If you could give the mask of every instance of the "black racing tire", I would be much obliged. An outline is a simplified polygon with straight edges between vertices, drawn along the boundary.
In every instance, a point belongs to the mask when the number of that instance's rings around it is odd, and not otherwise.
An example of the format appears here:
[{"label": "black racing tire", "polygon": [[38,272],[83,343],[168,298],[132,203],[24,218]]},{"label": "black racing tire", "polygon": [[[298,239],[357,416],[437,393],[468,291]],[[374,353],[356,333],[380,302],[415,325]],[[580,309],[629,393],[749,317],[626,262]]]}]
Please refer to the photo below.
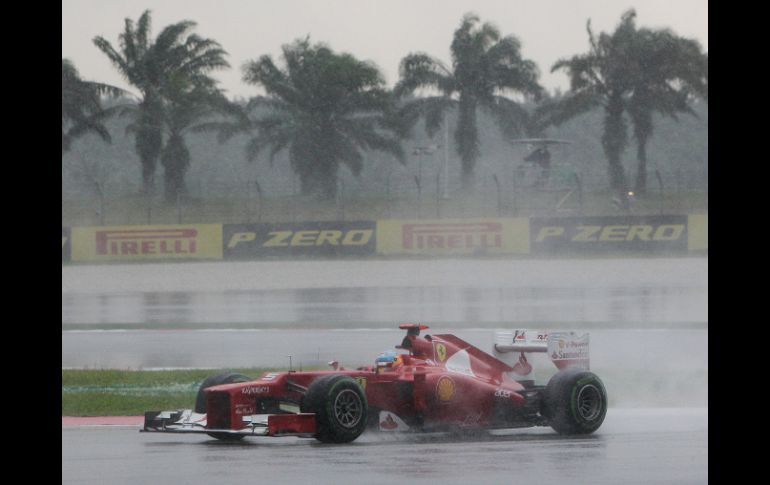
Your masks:
[{"label": "black racing tire", "polygon": [[600,378],[595,374],[589,371],[578,369],[569,369],[558,372],[550,379],[544,392],[542,413],[548,420],[550,426],[560,434],[571,435],[590,434],[597,430],[603,422],[606,415],[608,403],[606,390]]},{"label": "black racing tire", "polygon": [[[225,373],[207,377],[200,386],[196,397],[196,401],[194,411],[197,413],[206,413],[206,396],[204,389],[218,385],[240,382],[247,382],[252,379],[244,375],[236,373]],[[233,435],[225,433],[206,433],[210,436],[223,441],[238,441],[243,439],[243,435]]]},{"label": "black racing tire", "polygon": [[359,437],[366,428],[368,419],[368,404],[365,393],[359,384],[352,378],[341,374],[330,374],[318,378],[311,383],[300,404],[301,413],[316,413],[316,429],[315,438],[324,443],[348,443]]}]

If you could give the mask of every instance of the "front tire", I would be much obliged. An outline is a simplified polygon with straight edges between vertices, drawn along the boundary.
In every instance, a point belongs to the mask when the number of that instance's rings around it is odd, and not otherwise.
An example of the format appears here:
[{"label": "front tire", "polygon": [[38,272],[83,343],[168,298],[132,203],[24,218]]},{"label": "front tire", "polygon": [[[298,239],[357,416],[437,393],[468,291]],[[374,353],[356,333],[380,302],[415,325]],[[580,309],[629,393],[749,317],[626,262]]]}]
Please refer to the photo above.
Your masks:
[{"label": "front tire", "polygon": [[597,430],[603,422],[606,415],[608,402],[605,388],[600,378],[592,372],[578,369],[568,369],[559,372],[550,379],[545,389],[542,413],[548,420],[551,427],[559,433],[564,435],[589,434]]},{"label": "front tire", "polygon": [[303,413],[316,413],[316,439],[325,443],[346,443],[355,440],[366,428],[368,417],[368,405],[366,396],[360,385],[353,379],[347,376],[338,374],[330,374],[318,378],[312,382],[302,400],[300,408]]},{"label": "front tire", "polygon": [[[224,373],[206,378],[200,386],[196,397],[196,401],[194,411],[202,414],[207,412],[206,407],[206,394],[204,390],[211,387],[223,384],[227,384],[239,382],[247,382],[252,379],[244,375],[236,373]],[[210,436],[223,441],[238,441],[243,439],[244,435],[233,435],[225,433],[206,433]]]}]

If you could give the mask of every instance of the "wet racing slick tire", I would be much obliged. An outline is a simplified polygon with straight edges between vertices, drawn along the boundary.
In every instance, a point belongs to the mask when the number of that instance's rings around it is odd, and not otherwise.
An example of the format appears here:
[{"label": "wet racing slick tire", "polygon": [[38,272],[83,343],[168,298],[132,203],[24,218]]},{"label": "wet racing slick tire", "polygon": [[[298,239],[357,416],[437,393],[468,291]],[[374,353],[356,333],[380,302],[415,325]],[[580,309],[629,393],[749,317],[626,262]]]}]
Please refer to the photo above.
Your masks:
[{"label": "wet racing slick tire", "polygon": [[355,440],[367,427],[368,405],[365,393],[359,384],[350,377],[338,374],[330,374],[318,378],[312,382],[303,398],[300,407],[302,413],[316,413],[316,431],[315,438],[324,443],[346,443]]},{"label": "wet racing slick tire", "polygon": [[[204,389],[218,385],[240,382],[247,382],[252,379],[244,375],[236,373],[225,373],[212,376],[205,379],[200,386],[197,394],[194,411],[197,413],[206,413],[206,395]],[[237,441],[242,439],[243,435],[233,435],[225,433],[207,433],[208,435],[223,441]]]},{"label": "wet racing slick tire", "polygon": [[548,420],[550,426],[559,433],[567,435],[582,434],[589,434],[597,430],[604,420],[608,404],[606,390],[600,378],[592,372],[579,369],[568,369],[560,371],[550,379],[544,392],[542,413]]}]

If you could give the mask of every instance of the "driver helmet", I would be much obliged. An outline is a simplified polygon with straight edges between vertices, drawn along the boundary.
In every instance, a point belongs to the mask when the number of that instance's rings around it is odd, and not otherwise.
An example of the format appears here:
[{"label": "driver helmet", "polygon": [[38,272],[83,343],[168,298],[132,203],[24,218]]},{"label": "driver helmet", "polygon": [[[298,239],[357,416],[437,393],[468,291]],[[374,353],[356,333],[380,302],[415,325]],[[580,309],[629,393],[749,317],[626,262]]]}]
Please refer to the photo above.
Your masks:
[{"label": "driver helmet", "polygon": [[396,360],[398,356],[397,356],[396,352],[388,350],[382,353],[376,358],[375,363],[379,366],[385,365],[386,366],[392,365]]}]

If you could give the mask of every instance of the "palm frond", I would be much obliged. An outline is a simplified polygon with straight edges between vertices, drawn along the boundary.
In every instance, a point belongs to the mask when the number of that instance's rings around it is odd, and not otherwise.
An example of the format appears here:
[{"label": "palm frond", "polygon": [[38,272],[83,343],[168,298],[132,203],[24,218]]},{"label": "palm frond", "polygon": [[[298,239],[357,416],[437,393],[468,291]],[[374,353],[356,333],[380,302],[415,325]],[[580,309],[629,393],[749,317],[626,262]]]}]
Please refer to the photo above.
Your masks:
[{"label": "palm frond", "polygon": [[166,53],[171,51],[174,46],[179,44],[185,33],[194,28],[197,24],[196,22],[189,20],[185,20],[169,25],[160,32],[156,38],[152,49],[158,53]]},{"label": "palm frond", "polygon": [[508,98],[500,96],[496,96],[493,102],[484,104],[484,106],[495,118],[504,136],[510,139],[521,135],[526,134],[530,131],[531,115],[522,105]]},{"label": "palm frond", "polygon": [[107,40],[100,36],[96,36],[93,40],[94,45],[101,51],[104,53],[125,79],[133,84],[132,69],[128,62],[121,54],[117,52]]},{"label": "palm frond", "polygon": [[577,92],[569,93],[557,101],[550,101],[540,105],[536,111],[535,116],[543,126],[553,125],[558,126],[575,117],[587,112],[601,104],[602,98],[590,92],[582,91]]},{"label": "palm frond", "polygon": [[144,56],[150,44],[151,26],[151,10],[145,10],[140,17],[137,23],[137,27],[135,33],[137,48],[137,53],[139,57]]},{"label": "palm frond", "polygon": [[424,53],[417,53],[406,56],[400,63],[400,79],[394,89],[394,95],[398,98],[411,94],[417,89],[426,87],[435,89],[445,94],[450,93],[455,90],[455,85],[451,71],[439,61]]}]

